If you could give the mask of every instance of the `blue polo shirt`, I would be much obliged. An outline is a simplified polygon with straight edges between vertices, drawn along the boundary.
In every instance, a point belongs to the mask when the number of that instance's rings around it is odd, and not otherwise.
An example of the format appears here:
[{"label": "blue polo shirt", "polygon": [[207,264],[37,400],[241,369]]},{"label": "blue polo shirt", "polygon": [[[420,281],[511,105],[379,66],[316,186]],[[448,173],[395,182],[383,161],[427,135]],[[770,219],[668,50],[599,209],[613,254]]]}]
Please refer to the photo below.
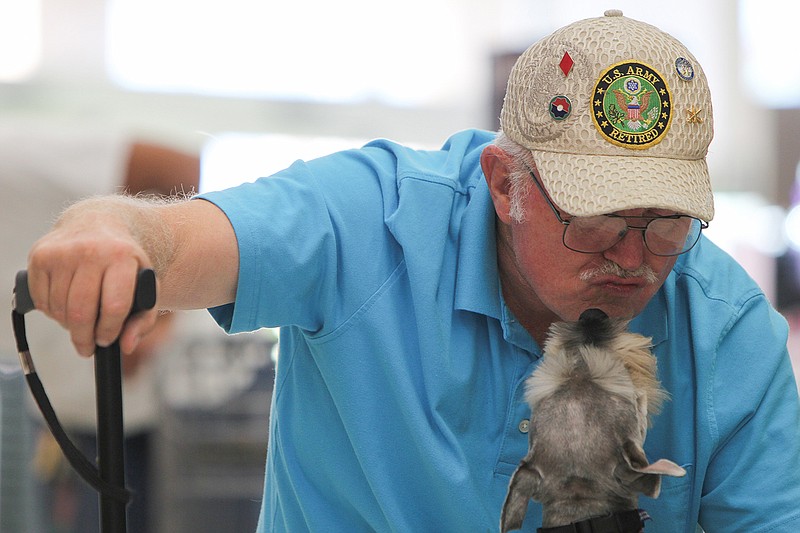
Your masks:
[{"label": "blue polo shirt", "polygon": [[[493,206],[479,164],[480,151],[494,138],[492,133],[472,130],[453,135],[439,151],[416,151],[384,140],[308,162],[298,162],[278,174],[230,190],[202,195],[224,210],[235,229],[241,258],[236,302],[210,311],[230,333],[281,326],[281,346],[271,413],[265,488],[258,531],[389,532],[496,532],[510,477],[528,448],[525,422],[531,413],[523,398],[525,380],[540,361],[542,350],[504,305],[498,280]],[[631,328],[653,338],[661,381],[672,396],[649,433],[645,447],[649,459],[668,458],[684,466],[686,478],[664,478],[661,496],[655,500],[642,497],[639,504],[653,517],[647,532],[695,532],[698,521],[707,532],[800,531],[800,406],[786,347],[787,325],[746,273],[729,257],[704,238],[691,252],[680,257],[665,284]],[[524,527],[530,532],[542,523],[540,506],[532,501]]]}]

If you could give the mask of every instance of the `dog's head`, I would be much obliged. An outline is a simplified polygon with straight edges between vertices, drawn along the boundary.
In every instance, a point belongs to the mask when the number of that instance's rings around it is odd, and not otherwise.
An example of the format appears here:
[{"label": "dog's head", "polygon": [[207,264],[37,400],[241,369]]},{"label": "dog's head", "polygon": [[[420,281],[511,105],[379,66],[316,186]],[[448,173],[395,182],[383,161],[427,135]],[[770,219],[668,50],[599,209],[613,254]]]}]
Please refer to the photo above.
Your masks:
[{"label": "dog's head", "polygon": [[[593,308],[584,311],[577,322],[558,322],[551,326],[544,349],[543,375],[555,373],[546,367],[566,364],[571,366],[577,358],[583,359],[591,368],[597,380],[605,383],[613,392],[633,394],[638,407],[643,433],[649,425],[653,416],[659,413],[668,395],[657,378],[657,362],[651,351],[651,339],[627,330],[630,320],[610,318],[603,310]],[[532,406],[538,399],[552,392],[551,388],[533,375],[528,384],[526,399]],[[608,372],[615,362],[621,363],[626,369],[630,383],[613,385],[605,377],[613,376],[624,379],[624,374]],[[554,372],[564,374],[563,368]],[[625,390],[620,390],[619,385]]]},{"label": "dog's head", "polygon": [[656,360],[651,351],[650,339],[627,331],[629,321],[609,318],[602,310],[590,309],[582,314],[578,321],[553,324],[545,346],[543,361],[527,381],[526,398],[532,409],[529,452],[512,477],[501,523],[504,532],[520,527],[530,498],[543,503],[546,525],[562,525],[636,504],[639,493],[656,498],[660,491],[661,475],[683,476],[685,472],[681,467],[665,459],[649,463],[642,448],[651,416],[658,411],[667,396],[656,376]]}]

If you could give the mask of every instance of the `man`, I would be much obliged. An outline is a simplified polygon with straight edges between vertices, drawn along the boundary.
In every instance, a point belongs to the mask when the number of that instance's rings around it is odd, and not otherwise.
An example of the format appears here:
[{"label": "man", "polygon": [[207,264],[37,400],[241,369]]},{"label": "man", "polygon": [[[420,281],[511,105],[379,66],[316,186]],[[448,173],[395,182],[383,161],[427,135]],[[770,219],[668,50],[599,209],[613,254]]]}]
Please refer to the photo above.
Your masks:
[{"label": "man", "polygon": [[[9,295],[16,271],[25,266],[25,252],[46,231],[65,204],[96,194],[107,194],[114,191],[166,195],[195,190],[199,180],[199,157],[151,141],[135,139],[113,128],[77,127],[6,119],[0,129],[0,177],[3,194],[0,198],[0,232],[5,252],[0,258],[0,269]],[[95,457],[96,412],[93,363],[64,355],[72,352],[69,339],[57,325],[35,313],[28,317],[37,369],[59,418],[75,444],[90,458]],[[162,347],[170,333],[170,320],[166,314],[155,329],[124,361],[126,477],[129,487],[137,493],[129,508],[128,532],[149,532],[147,507],[152,435],[157,421],[154,366],[146,361]],[[41,423],[34,460],[40,509],[37,513],[42,528],[30,526],[31,530],[88,533],[99,530],[98,494],[70,468],[36,409],[30,400],[35,421]],[[0,361],[16,356],[10,321],[0,331]],[[12,481],[13,477],[4,477],[0,471],[0,480]],[[20,491],[19,485],[6,490]]]},{"label": "man", "polygon": [[[705,154],[712,135],[711,103],[704,72],[683,45],[656,29],[611,11],[606,16],[574,23],[533,45],[519,60],[510,77],[499,137],[481,131],[458,132],[437,152],[419,152],[385,141],[292,166],[270,178],[188,202],[163,206],[116,198],[74,205],[29,255],[30,283],[35,305],[68,327],[81,354],[90,355],[95,342],[110,343],[122,330],[121,349],[131,351],[154,320],[154,311],[123,323],[138,268],[154,266],[159,278],[159,308],[209,307],[219,323],[232,332],[282,325],[260,531],[495,531],[510,476],[527,449],[528,412],[522,383],[539,362],[548,327],[556,320],[574,320],[585,308],[598,307],[613,316],[634,317],[631,328],[652,338],[661,380],[673,399],[655,421],[645,447],[650,457],[671,457],[689,472],[685,478],[664,480],[660,499],[640,502],[653,519],[647,531],[694,532],[699,523],[708,532],[796,530],[800,522],[800,407],[786,349],[787,326],[743,270],[699,233],[714,214]],[[525,527],[531,532],[542,520],[539,505],[531,503]]]}]

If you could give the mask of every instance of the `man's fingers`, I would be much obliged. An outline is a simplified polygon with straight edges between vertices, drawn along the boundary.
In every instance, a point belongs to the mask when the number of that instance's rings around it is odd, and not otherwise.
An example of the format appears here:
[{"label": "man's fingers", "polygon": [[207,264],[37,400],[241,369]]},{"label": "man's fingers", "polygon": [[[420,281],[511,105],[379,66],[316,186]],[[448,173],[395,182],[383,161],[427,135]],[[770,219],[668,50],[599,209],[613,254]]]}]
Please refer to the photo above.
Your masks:
[{"label": "man's fingers", "polygon": [[[96,281],[98,274],[91,270],[85,269],[76,272],[70,281],[68,290],[65,300],[65,321],[62,322],[71,333],[71,339],[78,353],[84,356],[90,356],[95,352],[96,336],[95,328],[98,316],[98,311],[97,307],[100,295],[100,288]],[[58,291],[54,284],[51,293]],[[54,301],[58,298],[53,297],[50,301]]]},{"label": "man's fingers", "polygon": [[48,273],[42,270],[34,270],[28,269],[28,274],[27,278],[29,295],[34,304],[35,308],[45,313],[49,313],[49,277]]},{"label": "man's fingers", "polygon": [[125,322],[131,310],[139,267],[135,260],[132,259],[123,263],[116,263],[106,270],[102,279],[101,292],[99,296],[100,313],[95,330],[95,342],[101,346],[107,346],[114,342],[120,335]]},{"label": "man's fingers", "polygon": [[144,312],[141,312],[133,316],[126,322],[125,327],[120,337],[120,351],[124,354],[130,354],[134,352],[139,345],[141,340],[154,326],[158,318],[158,312],[155,308]]},{"label": "man's fingers", "polygon": [[73,274],[72,270],[60,270],[56,271],[50,271],[48,279],[48,291],[46,303],[46,313],[59,323],[66,326],[69,321],[67,305]]},{"label": "man's fingers", "polygon": [[[108,346],[120,337],[132,306],[138,273],[140,268],[137,259],[131,257],[129,260],[115,263],[103,270],[86,263],[69,269],[62,262],[59,269],[29,268],[29,290],[36,307],[56,320],[69,330],[74,346],[80,355],[89,356],[94,353],[96,345]],[[148,318],[136,321],[126,339],[126,350],[131,351],[138,340],[155,323],[157,312],[143,313]]]}]

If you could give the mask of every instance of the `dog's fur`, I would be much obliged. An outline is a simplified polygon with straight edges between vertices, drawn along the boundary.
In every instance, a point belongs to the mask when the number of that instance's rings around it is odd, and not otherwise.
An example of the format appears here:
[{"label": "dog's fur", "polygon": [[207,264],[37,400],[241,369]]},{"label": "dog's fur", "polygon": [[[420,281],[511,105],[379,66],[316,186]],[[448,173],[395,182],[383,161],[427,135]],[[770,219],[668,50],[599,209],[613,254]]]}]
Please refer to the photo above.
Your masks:
[{"label": "dog's fur", "polygon": [[526,399],[532,410],[529,432],[529,451],[512,477],[501,517],[501,532],[521,528],[531,497],[543,505],[543,527],[566,525],[589,518],[637,508],[639,492],[654,498],[660,493],[660,475],[684,476],[685,470],[665,458],[649,465],[642,447],[651,416],[657,413],[667,396],[656,376],[656,360],[650,350],[650,339],[627,331],[628,321],[608,318],[601,310],[591,309],[582,314],[579,321],[555,323],[550,329],[542,363],[526,381]]}]

